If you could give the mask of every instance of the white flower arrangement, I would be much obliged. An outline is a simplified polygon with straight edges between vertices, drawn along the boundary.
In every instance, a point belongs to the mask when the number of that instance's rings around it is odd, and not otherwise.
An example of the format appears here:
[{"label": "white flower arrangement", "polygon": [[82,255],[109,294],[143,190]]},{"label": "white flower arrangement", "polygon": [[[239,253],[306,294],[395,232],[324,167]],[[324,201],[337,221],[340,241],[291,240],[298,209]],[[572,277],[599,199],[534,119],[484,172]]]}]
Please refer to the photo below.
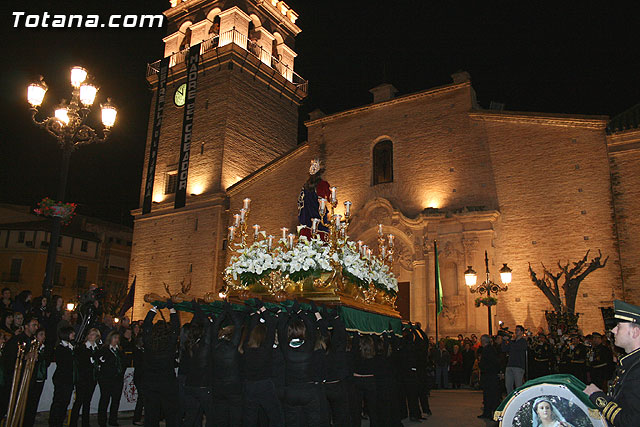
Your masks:
[{"label": "white flower arrangement", "polygon": [[279,250],[272,251],[268,251],[266,240],[258,241],[247,247],[243,248],[239,247],[236,251],[237,255],[232,256],[229,266],[225,270],[226,275],[233,277],[234,281],[240,280],[241,283],[246,285],[254,283],[271,272],[280,268],[279,254]]},{"label": "white flower arrangement", "polygon": [[309,240],[302,235],[293,247],[286,249],[286,239],[281,239],[276,247],[269,251],[265,240],[258,241],[247,247],[243,248],[238,245],[237,254],[232,257],[229,265],[225,270],[225,275],[246,286],[258,282],[276,269],[294,281],[299,281],[309,277],[317,277],[321,274],[333,270],[332,262],[341,264],[343,274],[360,286],[367,287],[372,284],[377,288],[393,294],[398,292],[397,280],[389,267],[377,257],[373,257],[369,260],[359,254],[355,242],[344,240],[339,241],[338,251],[330,255],[331,251],[329,245],[317,238]]},{"label": "white flower arrangement", "polygon": [[303,279],[308,276],[332,271],[330,255],[329,256],[330,248],[318,239],[312,239],[310,242],[305,236],[301,236],[294,247],[286,251],[280,251],[278,258],[278,262],[280,269],[284,274],[288,274],[291,279],[295,281]]}]

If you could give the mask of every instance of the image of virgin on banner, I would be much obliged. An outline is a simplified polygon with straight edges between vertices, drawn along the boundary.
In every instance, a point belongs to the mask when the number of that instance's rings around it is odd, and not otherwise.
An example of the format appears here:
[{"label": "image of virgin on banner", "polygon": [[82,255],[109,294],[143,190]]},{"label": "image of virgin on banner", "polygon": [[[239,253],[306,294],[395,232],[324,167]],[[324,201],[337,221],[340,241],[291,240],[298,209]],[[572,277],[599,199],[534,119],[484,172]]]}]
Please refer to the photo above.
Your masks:
[{"label": "image of virgin on banner", "polygon": [[494,414],[494,420],[499,422],[499,427],[607,427],[606,422],[596,407],[583,392],[585,385],[573,376],[556,374],[542,377],[529,381],[517,389],[504,399]]}]

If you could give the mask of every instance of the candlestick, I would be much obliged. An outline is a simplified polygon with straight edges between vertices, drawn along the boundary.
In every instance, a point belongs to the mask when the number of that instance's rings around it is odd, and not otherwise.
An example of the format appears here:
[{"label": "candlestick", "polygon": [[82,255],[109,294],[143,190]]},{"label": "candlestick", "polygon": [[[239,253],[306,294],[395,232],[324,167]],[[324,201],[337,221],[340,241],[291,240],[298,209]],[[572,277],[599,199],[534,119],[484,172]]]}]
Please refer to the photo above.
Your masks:
[{"label": "candlestick", "polygon": [[361,250],[361,254],[364,258],[365,257],[367,252],[368,246],[366,245],[362,245]]},{"label": "candlestick", "polygon": [[336,228],[338,228],[340,227],[341,219],[341,215],[337,214],[335,214],[334,217],[334,221]]},{"label": "candlestick", "polygon": [[352,203],[351,201],[346,201],[344,202],[345,210],[345,218],[349,218],[351,214],[350,211],[350,210]]},{"label": "candlestick", "polygon": [[311,223],[312,221],[312,234],[314,234],[316,233],[318,229],[318,225],[320,221],[320,219],[318,218],[312,218]]},{"label": "candlestick", "polygon": [[332,187],[330,188],[331,194],[331,202],[332,204],[336,204],[337,202],[337,187]]},{"label": "candlestick", "polygon": [[288,231],[289,231],[289,229],[285,227],[283,227],[280,229],[282,233],[282,239],[286,239]]},{"label": "candlestick", "polygon": [[274,237],[273,235],[269,235],[267,238],[267,248],[270,252],[272,250],[273,246]]},{"label": "candlestick", "polygon": [[382,237],[384,233],[383,232],[383,226],[382,224],[378,224],[378,235]]},{"label": "candlestick", "polygon": [[290,234],[286,237],[288,237],[288,246],[289,248],[293,248],[294,244],[294,240],[295,236],[294,234]]},{"label": "candlestick", "polygon": [[243,201],[243,208],[245,211],[249,211],[251,199],[249,198],[245,198]]},{"label": "candlestick", "polygon": [[259,236],[260,225],[256,224],[254,226],[253,224],[254,236],[254,240],[257,240]]},{"label": "candlestick", "polygon": [[373,251],[369,248],[367,248],[366,252],[366,256],[368,260],[371,260],[372,252]]},{"label": "candlestick", "polygon": [[235,226],[232,226],[228,227],[228,241],[231,242],[234,240],[235,232],[236,228]]},{"label": "candlestick", "polygon": [[319,212],[321,216],[324,216],[326,208],[326,204],[327,200],[323,198],[320,198],[319,201]]},{"label": "candlestick", "polygon": [[235,214],[233,215],[234,219],[234,225],[236,228],[239,227],[240,223],[240,214]]},{"label": "candlestick", "polygon": [[389,234],[388,237],[389,247],[392,248],[394,247],[394,242],[395,236],[393,234]]},{"label": "candlestick", "polygon": [[357,243],[358,251],[361,255],[362,253],[362,247],[364,243],[362,240],[358,240]]},{"label": "candlestick", "polygon": [[340,227],[340,237],[341,239],[345,239],[346,237],[346,224],[342,223]]},{"label": "candlestick", "polygon": [[240,210],[240,223],[243,224],[245,223],[246,215],[247,210],[243,208],[243,209]]},{"label": "candlestick", "polygon": [[386,257],[386,253],[387,249],[386,246],[383,245],[381,248],[381,257],[383,261]]}]

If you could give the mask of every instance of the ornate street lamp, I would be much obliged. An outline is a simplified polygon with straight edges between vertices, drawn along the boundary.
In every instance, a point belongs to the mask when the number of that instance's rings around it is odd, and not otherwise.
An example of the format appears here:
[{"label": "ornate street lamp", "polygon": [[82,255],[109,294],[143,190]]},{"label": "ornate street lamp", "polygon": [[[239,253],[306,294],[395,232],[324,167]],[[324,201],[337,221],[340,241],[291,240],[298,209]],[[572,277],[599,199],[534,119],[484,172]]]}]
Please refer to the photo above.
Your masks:
[{"label": "ornate street lamp", "polygon": [[[491,293],[496,293],[507,291],[512,279],[512,269],[508,267],[506,263],[504,263],[502,268],[499,270],[501,281],[505,286],[501,286],[490,279],[488,258],[487,251],[485,251],[485,262],[486,276],[485,281],[481,284],[476,286],[477,280],[477,273],[472,268],[472,266],[468,266],[467,270],[464,273],[466,285],[469,287],[471,293],[478,293],[482,295],[486,293],[487,297],[491,297]],[[488,327],[489,335],[492,336],[491,304],[487,304],[488,312]]]},{"label": "ornate street lamp", "polygon": [[[65,198],[67,178],[71,153],[79,146],[96,142],[104,142],[110,134],[111,127],[114,126],[117,110],[108,98],[106,103],[101,104],[103,129],[101,136],[91,127],[85,123],[88,117],[97,94],[98,88],[89,82],[89,76],[86,69],[77,66],[70,69],[70,80],[72,88],[71,100],[67,103],[64,99],[56,108],[53,116],[38,122],[36,118],[48,87],[41,76],[39,81],[28,85],[27,99],[31,107],[33,122],[56,138],[62,150],[62,164],[60,180],[58,190],[58,200],[62,202]],[[50,297],[53,284],[53,277],[61,225],[61,218],[53,215],[53,222],[48,251],[47,263],[43,285],[43,295]]]}]

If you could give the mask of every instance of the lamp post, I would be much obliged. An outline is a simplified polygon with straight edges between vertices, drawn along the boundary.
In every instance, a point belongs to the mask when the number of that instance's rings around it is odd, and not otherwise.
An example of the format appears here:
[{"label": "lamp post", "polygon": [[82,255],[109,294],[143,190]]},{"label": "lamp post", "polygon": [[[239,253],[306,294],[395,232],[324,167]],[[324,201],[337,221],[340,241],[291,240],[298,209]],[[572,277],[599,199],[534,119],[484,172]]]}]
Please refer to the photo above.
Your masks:
[{"label": "lamp post", "polygon": [[[469,288],[471,293],[478,293],[482,295],[486,293],[487,297],[491,297],[491,293],[496,293],[507,291],[512,279],[512,271],[505,262],[500,270],[499,269],[501,281],[505,286],[502,286],[492,281],[490,277],[487,251],[485,249],[485,261],[486,277],[484,282],[476,287],[477,277],[476,273],[470,265],[465,272],[465,283]],[[488,330],[489,336],[492,336],[492,330],[491,305],[487,303],[488,313]]]},{"label": "lamp post", "polygon": [[[62,161],[61,172],[57,196],[59,201],[63,202],[65,197],[70,157],[72,152],[79,146],[95,142],[103,142],[108,138],[111,128],[115,122],[117,110],[108,98],[106,103],[101,104],[102,122],[104,127],[101,138],[96,131],[85,123],[95,99],[98,90],[96,86],[87,81],[89,76],[84,68],[76,66],[70,69],[70,80],[72,87],[72,96],[69,102],[62,100],[55,110],[54,115],[39,122],[36,117],[48,88],[42,77],[39,81],[28,85],[27,98],[31,108],[33,122],[56,138],[62,150]],[[61,226],[61,218],[54,215],[43,284],[43,296],[51,297],[57,250]]]}]

